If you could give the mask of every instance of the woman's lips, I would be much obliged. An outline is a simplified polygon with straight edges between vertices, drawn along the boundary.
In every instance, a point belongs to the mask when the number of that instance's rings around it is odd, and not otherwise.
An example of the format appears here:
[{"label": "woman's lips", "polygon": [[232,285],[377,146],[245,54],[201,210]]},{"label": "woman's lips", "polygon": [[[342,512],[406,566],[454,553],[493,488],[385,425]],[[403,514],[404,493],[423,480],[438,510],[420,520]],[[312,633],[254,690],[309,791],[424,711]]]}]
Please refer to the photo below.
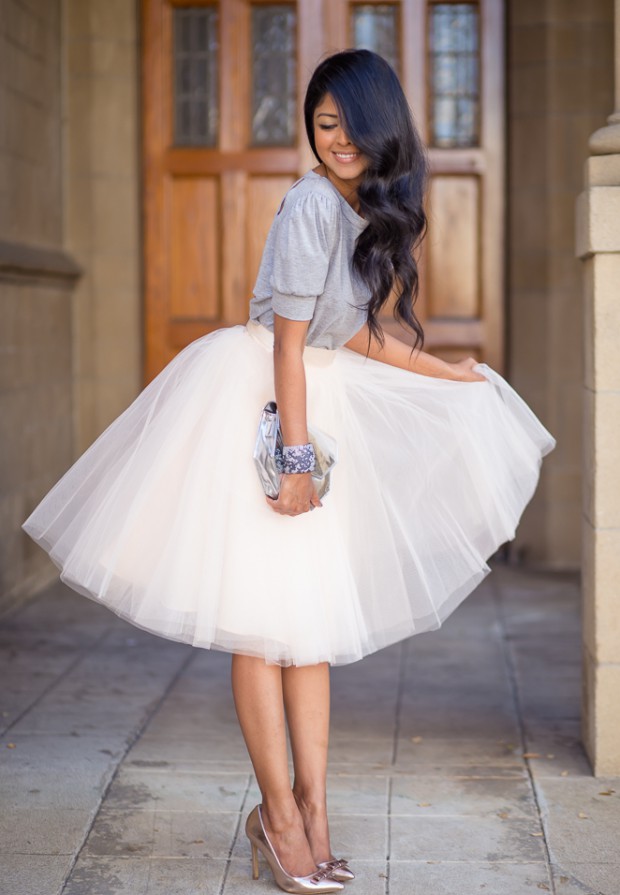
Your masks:
[{"label": "woman's lips", "polygon": [[334,152],[333,154],[338,161],[345,164],[353,162],[360,158],[360,153],[340,153]]}]

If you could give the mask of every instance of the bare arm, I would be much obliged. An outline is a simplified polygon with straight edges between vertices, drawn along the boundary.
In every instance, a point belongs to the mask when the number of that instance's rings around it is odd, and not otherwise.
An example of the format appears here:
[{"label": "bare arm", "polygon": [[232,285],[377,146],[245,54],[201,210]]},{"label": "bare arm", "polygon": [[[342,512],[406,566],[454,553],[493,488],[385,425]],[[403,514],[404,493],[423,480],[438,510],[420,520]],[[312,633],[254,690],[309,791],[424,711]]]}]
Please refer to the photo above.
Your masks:
[{"label": "bare arm", "polygon": [[[306,412],[306,384],[303,352],[310,321],[293,321],[274,314],[274,373],[276,401],[285,445],[296,445],[308,443]],[[287,515],[296,515],[309,510],[311,506],[321,506],[310,473],[282,475],[280,494],[276,500],[266,498],[270,506],[277,512]]]},{"label": "bare arm", "polygon": [[384,342],[382,346],[375,337],[371,335],[370,348],[368,352],[368,343],[369,329],[367,323],[344,345],[349,349],[369,357],[375,360],[423,375],[438,378],[462,381],[476,381],[486,379],[480,374],[474,372],[472,368],[478,362],[473,358],[467,358],[457,363],[450,363],[435,357],[427,352],[417,350],[412,353],[410,346],[388,333],[384,333]]}]

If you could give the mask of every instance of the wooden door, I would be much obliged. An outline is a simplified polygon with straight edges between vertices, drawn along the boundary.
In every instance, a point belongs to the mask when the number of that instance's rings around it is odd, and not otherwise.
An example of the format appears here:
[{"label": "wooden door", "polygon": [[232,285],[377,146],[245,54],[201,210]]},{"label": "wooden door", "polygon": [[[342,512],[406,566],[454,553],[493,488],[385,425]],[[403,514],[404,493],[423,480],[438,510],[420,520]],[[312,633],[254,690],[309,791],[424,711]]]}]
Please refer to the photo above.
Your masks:
[{"label": "wooden door", "polygon": [[[148,382],[189,341],[216,328],[245,321],[266,234],[282,196],[290,184],[315,164],[305,137],[301,107],[308,78],[323,53],[349,46],[366,46],[381,52],[397,68],[424,139],[429,143],[432,178],[428,204],[429,230],[423,253],[421,294],[417,309],[425,330],[427,349],[451,360],[470,353],[501,370],[503,363],[503,0],[474,0],[465,3],[410,0],[388,3],[324,0],[275,3],[258,0],[143,0],[143,97],[145,345],[145,377]],[[396,330],[390,315],[383,315],[385,328]]]}]

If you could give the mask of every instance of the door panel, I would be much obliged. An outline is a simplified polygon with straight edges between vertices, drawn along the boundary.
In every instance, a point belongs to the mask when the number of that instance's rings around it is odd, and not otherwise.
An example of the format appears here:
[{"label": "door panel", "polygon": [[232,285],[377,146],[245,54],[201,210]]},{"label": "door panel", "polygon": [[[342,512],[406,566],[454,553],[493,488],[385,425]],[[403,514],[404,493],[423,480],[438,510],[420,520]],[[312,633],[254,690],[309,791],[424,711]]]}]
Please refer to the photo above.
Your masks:
[{"label": "door panel", "polygon": [[431,182],[429,206],[432,221],[425,245],[427,270],[425,289],[427,318],[438,319],[456,317],[463,319],[474,319],[480,316],[480,284],[478,259],[480,250],[479,179],[474,177],[447,175],[436,175]]},{"label": "door panel", "polygon": [[[428,197],[429,232],[421,256],[421,288],[417,311],[425,330],[427,350],[450,359],[470,353],[501,370],[503,362],[503,0],[440,3],[433,0],[402,0],[390,3],[326,0],[273,3],[259,0],[142,0],[143,36],[143,111],[145,198],[145,379],[150,380],[186,343],[216,328],[244,322],[267,232],[285,190],[315,163],[305,136],[302,107],[307,78],[325,52],[359,44],[382,52],[397,68],[423,139],[428,142],[432,179]],[[381,320],[386,329],[404,335],[388,312]]]}]

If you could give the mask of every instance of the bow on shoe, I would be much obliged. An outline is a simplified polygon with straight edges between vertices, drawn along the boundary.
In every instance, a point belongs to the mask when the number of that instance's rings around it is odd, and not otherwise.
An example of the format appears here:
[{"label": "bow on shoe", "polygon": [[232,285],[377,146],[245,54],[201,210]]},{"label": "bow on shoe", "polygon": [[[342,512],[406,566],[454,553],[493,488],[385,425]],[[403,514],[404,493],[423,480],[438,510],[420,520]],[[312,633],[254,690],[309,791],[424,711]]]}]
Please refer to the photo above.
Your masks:
[{"label": "bow on shoe", "polygon": [[341,882],[351,880],[355,878],[354,874],[350,869],[348,865],[348,860],[344,859],[335,859],[327,862],[323,862],[318,865],[323,871],[327,872],[331,878]]}]

